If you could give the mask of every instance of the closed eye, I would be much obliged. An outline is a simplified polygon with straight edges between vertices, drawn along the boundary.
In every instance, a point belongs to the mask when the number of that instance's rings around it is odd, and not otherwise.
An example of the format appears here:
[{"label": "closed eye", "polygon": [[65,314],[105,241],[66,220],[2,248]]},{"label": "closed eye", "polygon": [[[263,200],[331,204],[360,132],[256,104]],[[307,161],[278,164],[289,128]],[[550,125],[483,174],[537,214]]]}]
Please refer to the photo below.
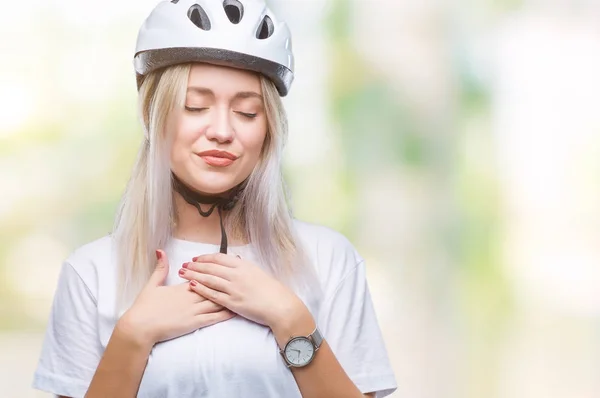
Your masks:
[{"label": "closed eye", "polygon": [[249,118],[251,119],[256,117],[257,115],[257,113],[248,113],[237,111],[234,112],[237,113],[247,118]]},{"label": "closed eye", "polygon": [[185,109],[190,112],[200,112],[207,109],[209,108],[195,108],[186,106]]}]

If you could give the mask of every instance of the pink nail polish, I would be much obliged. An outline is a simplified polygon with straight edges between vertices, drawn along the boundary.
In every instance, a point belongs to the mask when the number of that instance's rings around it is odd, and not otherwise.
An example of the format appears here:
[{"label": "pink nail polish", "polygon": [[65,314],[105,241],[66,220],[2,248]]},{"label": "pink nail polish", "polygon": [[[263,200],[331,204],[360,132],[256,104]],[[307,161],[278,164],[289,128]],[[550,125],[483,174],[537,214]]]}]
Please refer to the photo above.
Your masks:
[{"label": "pink nail polish", "polygon": [[192,261],[195,261],[193,262],[197,261],[198,257],[194,257],[193,259],[192,257]]},{"label": "pink nail polish", "polygon": [[179,271],[179,275],[182,276],[185,274],[186,270],[184,269],[180,269]]},{"label": "pink nail polish", "polygon": [[193,280],[191,280],[190,283],[192,286],[196,286],[198,283],[197,281]]},{"label": "pink nail polish", "polygon": [[188,268],[189,264],[188,262],[184,263],[182,265],[183,268]]}]

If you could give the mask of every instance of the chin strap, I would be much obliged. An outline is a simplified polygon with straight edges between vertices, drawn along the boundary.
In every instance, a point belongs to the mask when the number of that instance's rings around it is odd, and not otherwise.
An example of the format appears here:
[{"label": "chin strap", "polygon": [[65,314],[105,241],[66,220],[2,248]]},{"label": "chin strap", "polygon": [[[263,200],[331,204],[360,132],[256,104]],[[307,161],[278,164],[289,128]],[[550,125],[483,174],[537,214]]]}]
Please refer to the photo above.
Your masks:
[{"label": "chin strap", "polygon": [[[226,254],[227,252],[227,237],[223,222],[222,212],[233,209],[239,199],[239,196],[243,189],[245,182],[239,185],[233,189],[228,197],[221,196],[203,195],[193,190],[186,185],[173,173],[172,175],[173,181],[173,187],[184,199],[188,203],[194,206],[202,217],[209,217],[216,207],[219,215],[221,234],[220,252]],[[201,209],[201,204],[213,205],[206,212]]]}]

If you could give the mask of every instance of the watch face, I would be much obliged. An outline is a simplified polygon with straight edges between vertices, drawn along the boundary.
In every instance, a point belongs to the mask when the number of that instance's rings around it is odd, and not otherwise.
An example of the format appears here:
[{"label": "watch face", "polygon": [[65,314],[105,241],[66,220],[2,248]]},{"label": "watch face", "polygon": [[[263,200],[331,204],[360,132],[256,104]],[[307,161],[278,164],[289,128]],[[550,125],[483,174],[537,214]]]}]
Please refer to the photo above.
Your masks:
[{"label": "watch face", "polygon": [[304,337],[298,337],[291,340],[287,345],[284,353],[286,358],[291,365],[299,367],[304,366],[311,362],[314,355],[314,347],[310,340]]}]

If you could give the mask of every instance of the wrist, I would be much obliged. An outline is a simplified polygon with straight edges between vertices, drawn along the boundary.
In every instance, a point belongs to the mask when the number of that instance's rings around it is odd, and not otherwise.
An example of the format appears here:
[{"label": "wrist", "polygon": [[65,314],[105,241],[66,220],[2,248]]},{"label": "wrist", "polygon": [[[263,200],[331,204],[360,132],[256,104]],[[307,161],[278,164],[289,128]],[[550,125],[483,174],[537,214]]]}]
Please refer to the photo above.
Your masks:
[{"label": "wrist", "polygon": [[135,348],[142,349],[151,350],[157,341],[147,332],[143,332],[141,328],[136,327],[135,323],[130,320],[125,314],[118,321],[115,326],[113,334],[115,337],[127,344]]},{"label": "wrist", "polygon": [[283,348],[288,341],[293,337],[302,336],[306,336],[313,332],[316,326],[314,318],[304,303],[299,298],[298,300],[276,316],[271,325],[269,325],[280,348]]}]

